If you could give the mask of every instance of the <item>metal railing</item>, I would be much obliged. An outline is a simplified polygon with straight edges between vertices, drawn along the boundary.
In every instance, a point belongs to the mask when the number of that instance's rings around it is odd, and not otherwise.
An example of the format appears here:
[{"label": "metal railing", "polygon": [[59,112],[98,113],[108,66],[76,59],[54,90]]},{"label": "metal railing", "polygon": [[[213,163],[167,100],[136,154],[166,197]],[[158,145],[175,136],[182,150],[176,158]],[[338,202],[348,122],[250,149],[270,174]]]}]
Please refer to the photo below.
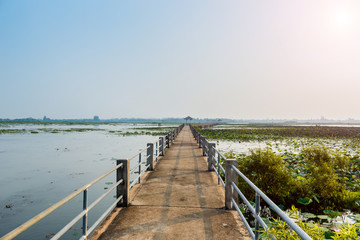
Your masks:
[{"label": "metal railing", "polygon": [[[148,143],[146,148],[140,151],[131,158],[117,160],[117,165],[99,177],[66,197],[18,227],[7,234],[0,238],[0,240],[7,240],[12,239],[19,235],[74,198],[82,193],[83,195],[83,210],[66,225],[54,235],[51,239],[58,239],[66,233],[73,226],[82,219],[82,235],[79,239],[87,239],[91,234],[100,224],[115,207],[128,207],[130,200],[129,190],[136,184],[141,182],[141,178],[145,172],[154,168],[154,162],[158,161],[160,156],[164,156],[166,151],[171,145],[173,141],[181,131],[184,125],[183,124],[175,128],[157,141],[153,143]],[[89,188],[110,174],[116,170],[116,183],[93,202],[88,206],[88,192]],[[92,226],[88,227],[88,213],[102,200],[116,188],[116,199],[95,222]],[[130,170],[130,161],[134,159],[138,159],[138,163]],[[138,175],[134,180],[130,181],[133,177],[134,173]]]},{"label": "metal railing", "polygon": [[[209,142],[203,135],[190,124],[190,128],[196,140],[203,151],[203,156],[207,156],[208,168],[210,171],[214,170],[218,177],[218,184],[222,184],[225,189],[225,205],[227,209],[235,209],[239,214],[252,238],[256,240],[260,238],[260,232],[261,228],[268,229],[268,227],[262,219],[260,215],[260,200],[263,199],[273,211],[281,217],[299,236],[301,238],[305,240],[311,240],[312,238],[306,233],[289,217],[268,197],[254,184],[242,173],[237,168],[238,164],[236,159],[228,159],[220,153],[220,151],[216,148],[216,144]],[[254,208],[238,187],[238,179],[239,177],[245,181],[255,192],[255,206]],[[241,211],[238,205],[238,198],[239,196],[248,208],[255,219],[255,230],[254,232]],[[225,168],[222,166],[221,161],[225,164]]]}]

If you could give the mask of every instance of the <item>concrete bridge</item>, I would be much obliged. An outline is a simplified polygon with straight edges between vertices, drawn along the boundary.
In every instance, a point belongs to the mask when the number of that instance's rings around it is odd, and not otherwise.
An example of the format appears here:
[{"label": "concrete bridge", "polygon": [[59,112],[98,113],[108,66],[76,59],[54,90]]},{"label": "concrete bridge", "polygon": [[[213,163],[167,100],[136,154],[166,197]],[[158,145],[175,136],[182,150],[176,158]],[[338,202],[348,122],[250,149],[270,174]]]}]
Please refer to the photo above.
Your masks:
[{"label": "concrete bridge", "polygon": [[144,176],[142,184],[135,186],[130,193],[130,205],[126,208],[115,209],[95,232],[91,239],[107,240],[114,239],[239,239],[251,239],[236,211],[225,210],[225,198],[224,188],[218,184],[217,175],[212,171],[208,171],[207,161],[194,138],[189,126],[185,126],[164,156],[156,164],[153,171],[149,172]]},{"label": "concrete bridge", "polygon": [[[260,215],[261,204],[266,204],[303,239],[310,240],[309,236],[237,168],[237,161],[233,159],[226,159],[217,148],[204,137],[191,125],[180,125],[154,143],[148,143],[146,148],[140,151],[130,159],[117,160],[117,166],[92,181],[7,234],[0,239],[5,240],[13,239],[77,196],[83,194],[83,210],[50,239],[59,239],[71,229],[74,225],[82,220],[82,235],[79,239],[105,240],[130,239],[211,239],[259,239],[261,230],[270,227],[265,224]],[[116,172],[116,183],[88,206],[88,192],[91,187],[113,172]],[[116,190],[115,200],[95,222],[88,226],[88,213],[101,201]],[[237,186],[239,177],[255,191],[254,207]],[[240,199],[245,204],[255,220],[254,227],[250,226],[240,209],[238,204]]]}]

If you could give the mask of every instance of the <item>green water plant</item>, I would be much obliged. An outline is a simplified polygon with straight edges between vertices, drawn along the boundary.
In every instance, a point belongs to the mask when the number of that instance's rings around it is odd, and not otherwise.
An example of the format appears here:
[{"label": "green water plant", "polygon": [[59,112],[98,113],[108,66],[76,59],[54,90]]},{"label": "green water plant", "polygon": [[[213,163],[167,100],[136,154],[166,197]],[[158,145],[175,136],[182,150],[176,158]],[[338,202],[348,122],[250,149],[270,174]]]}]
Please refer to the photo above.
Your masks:
[{"label": "green water plant", "polygon": [[[360,238],[360,223],[351,224],[347,222],[343,224],[337,229],[333,231],[323,227],[319,223],[313,222],[307,222],[303,221],[301,213],[298,209],[293,206],[287,213],[289,217],[293,219],[296,224],[308,234],[311,238],[315,240],[330,239],[334,239],[338,240],[342,239],[357,240]],[[292,239],[294,240],[301,239],[296,232],[291,229],[285,222],[278,218],[277,219],[273,218],[270,225],[268,229],[259,231],[261,232],[261,239],[272,239],[285,240]]]},{"label": "green water plant", "polygon": [[[288,197],[295,188],[294,181],[291,174],[286,167],[285,163],[281,156],[273,152],[269,148],[263,149],[258,148],[256,149],[251,149],[250,154],[238,159],[239,169],[246,176],[268,196],[275,202],[278,204],[282,204],[286,205],[287,199]],[[254,192],[248,184],[240,179],[239,182],[239,188],[244,190],[242,191],[253,200]]]},{"label": "green water plant", "polygon": [[324,146],[314,146],[303,149],[301,153],[304,157],[306,168],[306,177],[308,180],[306,181],[307,189],[302,193],[308,197],[311,197],[315,195],[318,201],[311,206],[313,211],[319,211],[327,209],[330,210],[334,210],[346,208],[346,209],[359,210],[360,208],[356,206],[356,202],[360,199],[360,193],[348,191],[345,185],[341,180],[341,174],[336,170],[341,168],[344,172],[349,165],[351,159],[346,156],[339,156],[338,154],[332,155],[330,151]]}]

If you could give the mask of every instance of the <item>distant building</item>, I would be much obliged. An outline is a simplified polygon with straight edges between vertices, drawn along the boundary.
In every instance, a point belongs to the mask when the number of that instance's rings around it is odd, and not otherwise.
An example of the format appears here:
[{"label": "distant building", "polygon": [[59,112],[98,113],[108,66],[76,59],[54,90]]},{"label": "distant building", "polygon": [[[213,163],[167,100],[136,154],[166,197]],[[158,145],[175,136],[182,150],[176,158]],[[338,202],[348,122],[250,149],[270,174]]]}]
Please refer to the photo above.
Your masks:
[{"label": "distant building", "polygon": [[93,119],[95,121],[100,121],[99,116],[94,116]]},{"label": "distant building", "polygon": [[45,115],[43,118],[43,121],[50,121],[50,118],[47,118]]}]

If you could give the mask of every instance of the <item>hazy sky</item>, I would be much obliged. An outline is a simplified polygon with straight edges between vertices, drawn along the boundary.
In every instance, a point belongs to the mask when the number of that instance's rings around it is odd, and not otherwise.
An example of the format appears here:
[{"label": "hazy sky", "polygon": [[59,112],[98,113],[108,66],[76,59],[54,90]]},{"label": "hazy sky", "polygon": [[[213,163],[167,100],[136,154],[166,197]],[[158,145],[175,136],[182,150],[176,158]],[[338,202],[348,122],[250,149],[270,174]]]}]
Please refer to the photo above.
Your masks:
[{"label": "hazy sky", "polygon": [[360,0],[330,0],[321,0],[221,1],[217,0],[145,1],[79,1],[42,1],[0,0],[0,118],[34,117],[39,118],[45,115],[51,118],[89,118],[98,114],[100,118],[129,117],[220,117],[244,119],[289,118],[301,119],[326,117],[335,119],[360,118]]}]

